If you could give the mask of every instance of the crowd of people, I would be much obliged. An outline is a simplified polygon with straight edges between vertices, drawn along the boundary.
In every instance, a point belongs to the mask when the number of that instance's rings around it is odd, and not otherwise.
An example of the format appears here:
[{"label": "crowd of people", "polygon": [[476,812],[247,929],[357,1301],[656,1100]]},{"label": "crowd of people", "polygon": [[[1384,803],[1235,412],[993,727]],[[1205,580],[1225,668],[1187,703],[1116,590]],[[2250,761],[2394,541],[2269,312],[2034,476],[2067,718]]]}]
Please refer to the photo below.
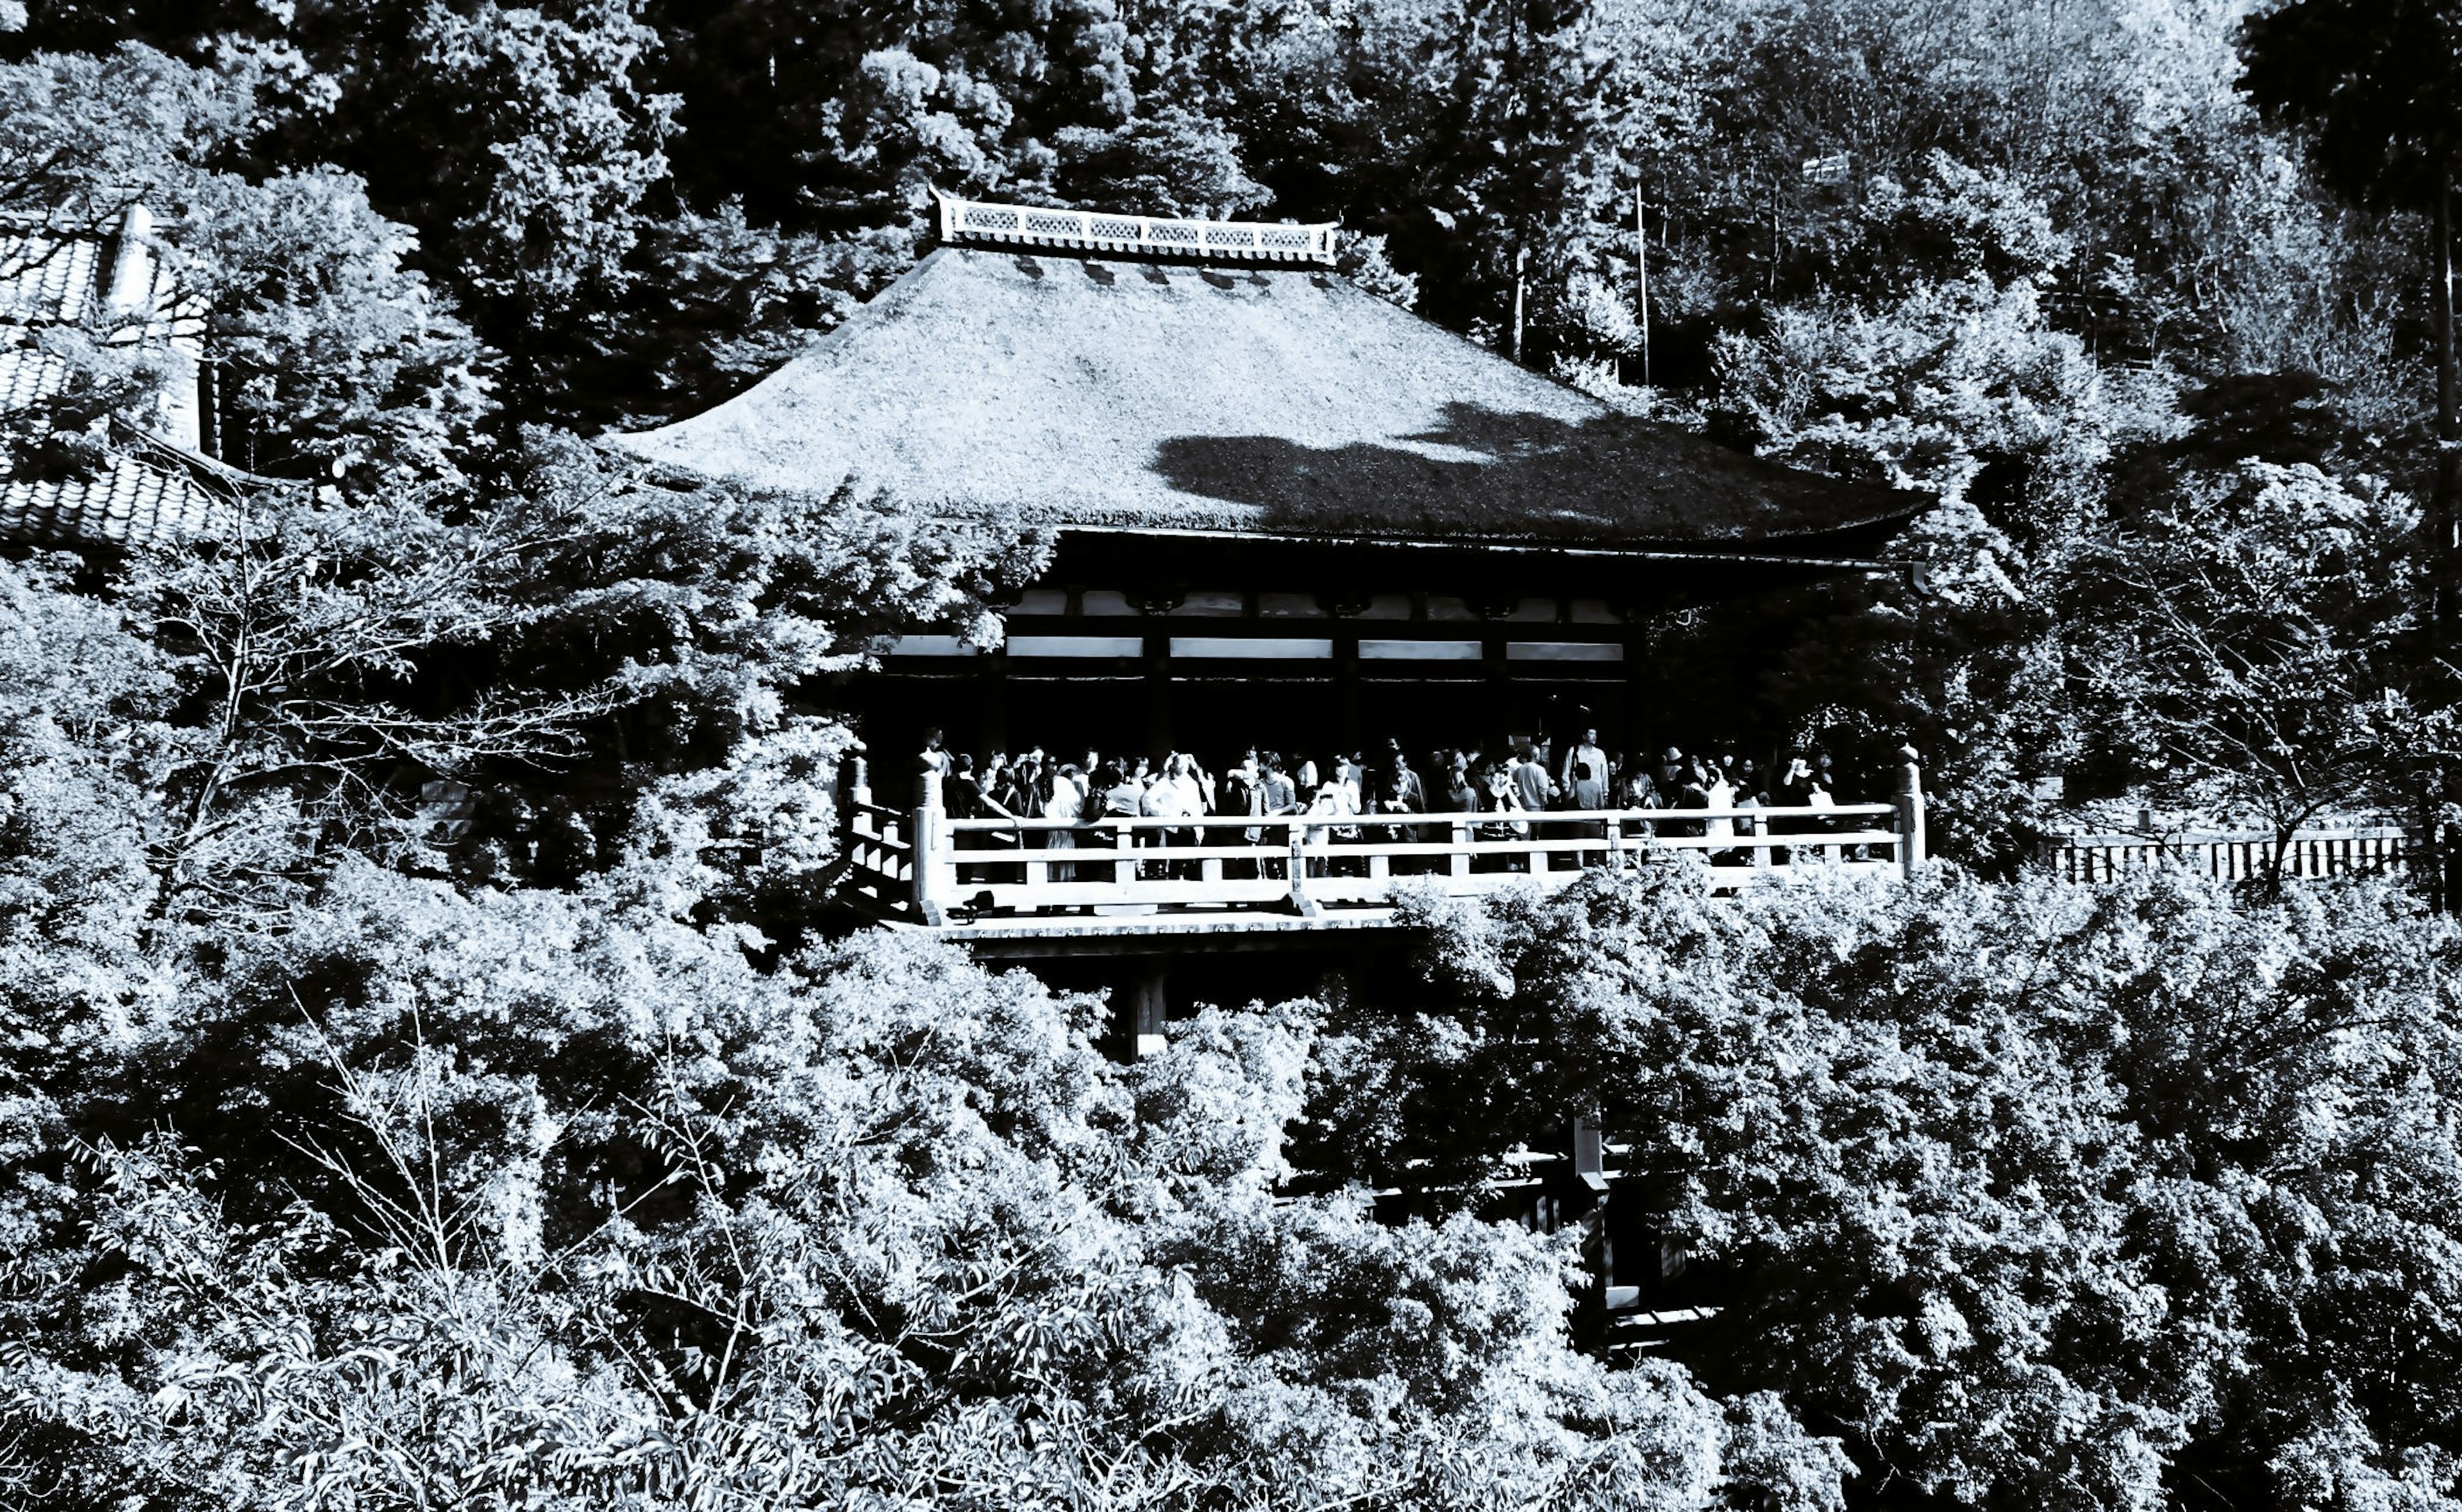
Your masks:
[{"label": "crowd of people", "polygon": [[[1827,753],[1799,748],[1766,767],[1732,749],[1712,754],[1608,752],[1591,728],[1570,743],[1525,737],[1496,752],[1446,747],[1415,767],[1397,741],[1317,759],[1249,747],[1217,771],[1183,750],[1154,758],[1047,752],[1038,747],[1018,754],[950,752],[937,728],[927,733],[918,768],[939,777],[941,806],[952,818],[1095,822],[1134,818],[1188,821],[1134,831],[1139,843],[1156,847],[1282,845],[1290,830],[1268,822],[1306,814],[1335,844],[1443,837],[1416,833],[1424,817],[1469,814],[1477,840],[1606,837],[1610,821],[1623,836],[1726,837],[1819,827],[1759,817],[1752,810],[1809,807],[1842,801],[1835,766]],[[1047,850],[1111,844],[1112,832],[1075,832],[1038,826],[1017,838]],[[1706,810],[1699,819],[1624,817],[1609,821],[1599,810]],[[1497,854],[1481,861],[1522,869],[1527,857]],[[1161,875],[1194,875],[1194,868],[1160,859]],[[1054,863],[1052,880],[1068,880],[1069,863]]]}]

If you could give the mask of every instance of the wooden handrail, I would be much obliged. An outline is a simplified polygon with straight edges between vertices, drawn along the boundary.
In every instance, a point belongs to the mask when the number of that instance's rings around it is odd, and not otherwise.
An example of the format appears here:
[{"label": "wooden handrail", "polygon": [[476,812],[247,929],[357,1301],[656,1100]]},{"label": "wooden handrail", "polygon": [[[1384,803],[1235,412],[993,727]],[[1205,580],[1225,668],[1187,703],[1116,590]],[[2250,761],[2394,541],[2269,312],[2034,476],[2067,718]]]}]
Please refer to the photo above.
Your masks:
[{"label": "wooden handrail", "polygon": [[848,853],[856,891],[895,915],[935,925],[983,911],[1159,906],[1223,910],[1280,906],[1309,916],[1323,908],[1390,904],[1396,882],[1411,882],[1467,896],[1531,880],[1554,887],[1597,865],[1620,869],[1648,854],[1696,855],[1737,880],[1807,863],[1913,875],[1925,857],[1920,774],[1908,763],[1893,801],[1793,807],[1652,808],[1362,814],[1216,814],[952,819],[942,806],[943,778],[923,773],[918,808],[901,813],[872,804],[868,788],[847,803]]},{"label": "wooden handrail", "polygon": [[1178,829],[1280,828],[1305,824],[1313,829],[1338,827],[1421,827],[1466,822],[1475,826],[1505,823],[1544,825],[1614,821],[1662,823],[1725,819],[1757,821],[1890,815],[1898,811],[1894,803],[1792,807],[1705,809],[1629,809],[1516,810],[1501,812],[1446,810],[1425,813],[1328,815],[1309,813],[1280,815],[1214,814],[1184,816],[1106,816],[1094,819],[987,818],[944,820],[944,828],[954,832],[1083,831],[1095,828]]}]

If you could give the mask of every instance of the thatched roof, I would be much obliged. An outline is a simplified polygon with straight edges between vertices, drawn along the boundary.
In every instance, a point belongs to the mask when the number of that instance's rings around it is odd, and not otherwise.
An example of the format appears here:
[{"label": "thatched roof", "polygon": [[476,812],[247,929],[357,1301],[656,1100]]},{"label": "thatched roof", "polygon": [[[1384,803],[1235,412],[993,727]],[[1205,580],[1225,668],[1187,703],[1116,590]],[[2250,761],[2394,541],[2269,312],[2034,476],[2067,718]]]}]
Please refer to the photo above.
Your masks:
[{"label": "thatched roof", "polygon": [[1607,544],[1765,544],[1838,531],[1911,513],[1911,500],[1782,468],[1675,429],[1635,421],[1371,295],[1328,270],[1177,266],[1054,253],[943,247],[776,374],[709,412],[657,430],[607,438],[615,448],[690,472],[784,491],[878,490],[956,514],[1015,510],[1026,523],[1442,538],[1544,537]]}]

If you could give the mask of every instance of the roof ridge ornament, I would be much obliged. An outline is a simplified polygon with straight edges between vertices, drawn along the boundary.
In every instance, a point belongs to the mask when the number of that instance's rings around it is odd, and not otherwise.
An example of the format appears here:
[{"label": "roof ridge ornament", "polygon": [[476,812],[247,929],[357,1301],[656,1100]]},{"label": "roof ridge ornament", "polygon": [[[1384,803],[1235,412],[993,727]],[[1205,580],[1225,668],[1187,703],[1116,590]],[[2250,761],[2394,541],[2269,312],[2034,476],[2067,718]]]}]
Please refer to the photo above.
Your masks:
[{"label": "roof ridge ornament", "polygon": [[978,202],[952,197],[935,188],[940,239],[945,243],[1046,246],[1136,256],[1333,265],[1335,223],[1301,224],[1197,220]]}]

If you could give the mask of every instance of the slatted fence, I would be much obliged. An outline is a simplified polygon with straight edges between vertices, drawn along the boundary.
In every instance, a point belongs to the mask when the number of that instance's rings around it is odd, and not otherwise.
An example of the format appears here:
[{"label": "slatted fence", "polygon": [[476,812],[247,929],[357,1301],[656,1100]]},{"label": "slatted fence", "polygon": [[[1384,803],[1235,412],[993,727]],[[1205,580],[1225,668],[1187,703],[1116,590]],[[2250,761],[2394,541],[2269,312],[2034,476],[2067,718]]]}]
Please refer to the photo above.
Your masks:
[{"label": "slatted fence", "polygon": [[2048,839],[2038,852],[2038,860],[2064,881],[2107,883],[2134,872],[2172,867],[2222,879],[2257,879],[2272,876],[2278,849],[2281,850],[2283,877],[2303,879],[2354,875],[2403,875],[2408,873],[2415,843],[2410,832],[2398,825],[2314,828],[2294,832],[2286,847],[2275,833],[2262,832],[2186,832],[2170,834],[2074,834]]}]

